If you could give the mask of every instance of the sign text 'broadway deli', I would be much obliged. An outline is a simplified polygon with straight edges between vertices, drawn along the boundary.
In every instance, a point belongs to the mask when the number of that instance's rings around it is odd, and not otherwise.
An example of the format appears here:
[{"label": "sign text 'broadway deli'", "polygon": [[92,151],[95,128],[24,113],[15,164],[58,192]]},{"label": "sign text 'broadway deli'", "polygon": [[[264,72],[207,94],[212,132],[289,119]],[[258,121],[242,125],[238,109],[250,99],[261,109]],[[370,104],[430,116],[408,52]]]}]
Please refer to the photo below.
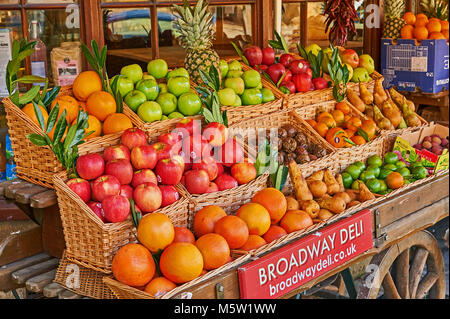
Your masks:
[{"label": "sign text 'broadway deli'", "polygon": [[245,265],[239,268],[239,278],[241,298],[277,298],[355,257],[371,248],[373,244],[371,212],[367,209],[327,227],[324,228],[297,241]]}]

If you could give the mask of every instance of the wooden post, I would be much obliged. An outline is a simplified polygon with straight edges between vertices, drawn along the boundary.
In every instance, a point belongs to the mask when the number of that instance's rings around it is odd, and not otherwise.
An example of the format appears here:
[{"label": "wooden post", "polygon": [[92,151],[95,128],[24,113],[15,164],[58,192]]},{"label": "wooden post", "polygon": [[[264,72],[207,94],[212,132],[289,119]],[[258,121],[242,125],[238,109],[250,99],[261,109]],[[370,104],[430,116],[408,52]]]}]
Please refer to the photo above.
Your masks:
[{"label": "wooden post", "polygon": [[303,46],[307,46],[308,44],[308,25],[307,21],[308,15],[308,4],[307,2],[304,2],[300,3],[300,13],[299,11],[300,17],[300,41]]},{"label": "wooden post", "polygon": [[253,26],[254,24],[253,30],[255,30],[253,35],[256,40],[255,44],[261,47],[264,47],[268,45],[268,40],[274,39],[273,38],[274,21],[273,16],[273,2],[270,0],[258,0],[255,7],[256,19],[252,19],[254,20]]},{"label": "wooden post", "polygon": [[[80,1],[80,14],[81,26],[80,30],[81,34],[81,39],[90,49],[90,44],[92,40],[96,40],[100,48],[104,46],[104,36],[103,31],[102,10],[100,4],[100,0],[89,0],[85,1]],[[85,69],[90,69],[90,67],[83,56]]]}]

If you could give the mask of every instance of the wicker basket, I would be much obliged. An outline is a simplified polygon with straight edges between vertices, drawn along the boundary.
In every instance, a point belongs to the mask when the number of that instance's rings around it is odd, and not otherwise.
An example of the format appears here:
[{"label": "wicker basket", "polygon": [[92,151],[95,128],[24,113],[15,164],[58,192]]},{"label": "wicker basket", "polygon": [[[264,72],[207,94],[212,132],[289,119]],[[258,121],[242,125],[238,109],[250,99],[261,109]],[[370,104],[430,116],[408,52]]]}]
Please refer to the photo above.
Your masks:
[{"label": "wicker basket", "polygon": [[[65,170],[54,154],[50,147],[47,146],[43,147],[37,146],[25,137],[30,133],[42,134],[40,127],[35,123],[18,107],[8,98],[4,98],[2,102],[5,108],[8,127],[12,147],[17,168],[17,176],[29,182],[49,188],[54,188],[53,179],[54,175]],[[79,155],[103,151],[107,146],[116,145],[120,140],[121,133],[115,133],[89,139],[78,147],[78,151]],[[69,95],[73,96],[71,86],[61,88],[60,94]],[[136,127],[136,123],[131,117],[132,122]]]},{"label": "wicker basket", "polygon": [[60,260],[55,277],[54,282],[61,284],[66,289],[80,295],[96,299],[115,299],[114,295],[108,287],[104,284],[103,279],[105,278],[112,277],[112,275],[108,275],[85,267],[79,263],[73,258],[68,258],[67,252],[63,252],[63,256]]},{"label": "wicker basket", "polygon": [[[103,223],[85,203],[66,185],[67,177],[66,172],[62,172],[54,176],[54,181],[63,228],[68,259],[74,257],[78,263],[88,268],[105,273],[111,273],[111,266],[112,260],[117,250],[127,243],[136,241],[136,230],[133,224],[130,216],[127,220],[117,223]],[[180,199],[171,205],[160,209],[156,211],[167,215],[175,226],[186,226],[188,219],[188,200],[183,189],[177,184],[180,195]]]}]

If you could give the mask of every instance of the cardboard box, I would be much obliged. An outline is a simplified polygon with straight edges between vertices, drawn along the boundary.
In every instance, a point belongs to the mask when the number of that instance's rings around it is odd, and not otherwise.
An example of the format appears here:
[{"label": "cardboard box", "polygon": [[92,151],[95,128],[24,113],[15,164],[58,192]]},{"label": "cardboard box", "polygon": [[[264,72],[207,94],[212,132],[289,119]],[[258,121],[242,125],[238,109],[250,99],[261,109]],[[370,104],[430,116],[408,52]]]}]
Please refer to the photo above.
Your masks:
[{"label": "cardboard box", "polygon": [[426,93],[437,93],[449,89],[449,45],[445,39],[429,40],[422,40],[419,46],[414,39],[399,39],[395,45],[391,39],[381,39],[381,70],[384,77],[384,86],[388,88],[395,86],[401,91],[406,91],[410,92],[419,91]]}]

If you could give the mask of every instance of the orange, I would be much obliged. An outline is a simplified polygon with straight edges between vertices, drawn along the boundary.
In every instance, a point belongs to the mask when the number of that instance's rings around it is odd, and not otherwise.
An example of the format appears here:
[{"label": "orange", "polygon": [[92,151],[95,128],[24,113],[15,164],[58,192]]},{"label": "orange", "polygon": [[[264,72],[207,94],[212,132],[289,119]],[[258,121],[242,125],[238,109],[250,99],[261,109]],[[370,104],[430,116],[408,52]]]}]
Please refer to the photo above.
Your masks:
[{"label": "orange", "polygon": [[414,24],[416,28],[419,27],[425,27],[428,23],[429,21],[427,17],[423,14],[420,14],[416,15],[416,20],[415,24]]},{"label": "orange", "polygon": [[342,124],[344,121],[344,113],[340,110],[336,110],[336,109],[332,111],[332,114],[335,121],[338,126],[342,125]]},{"label": "orange", "polygon": [[351,108],[347,102],[345,101],[343,101],[336,104],[335,109],[338,110],[342,111],[344,114],[345,115],[349,114],[351,112]]},{"label": "orange", "polygon": [[153,279],[145,286],[144,292],[148,293],[153,296],[156,297],[160,297],[162,296],[173,289],[177,287],[177,285],[171,281],[164,277],[157,277]]},{"label": "orange", "polygon": [[426,26],[427,30],[428,28],[429,33],[437,32],[441,32],[442,28],[441,24],[439,20],[430,20]]},{"label": "orange", "polygon": [[449,21],[441,20],[440,22],[441,26],[441,30],[447,30],[448,32],[449,28]]},{"label": "orange", "polygon": [[153,277],[155,273],[155,264],[151,252],[141,244],[129,243],[119,249],[113,258],[112,263],[112,272],[115,278],[122,283],[130,286],[137,287],[146,285]]},{"label": "orange", "polygon": [[362,124],[362,120],[357,117],[352,117],[346,122],[347,128],[350,128],[349,125],[352,125],[357,128],[361,126]]},{"label": "orange", "polygon": [[195,237],[194,235],[188,228],[184,227],[174,227],[174,238],[173,242],[185,242],[193,244],[195,244]]},{"label": "orange", "polygon": [[287,201],[283,193],[275,188],[268,187],[270,188],[265,188],[257,192],[252,198],[252,202],[260,204],[266,208],[270,215],[271,225],[277,223],[284,215],[287,209]]},{"label": "orange", "polygon": [[305,121],[311,126],[311,127],[315,129],[315,128],[317,124],[317,122],[315,120],[311,119]]},{"label": "orange", "polygon": [[337,124],[335,120],[333,119],[335,118],[329,117],[323,117],[320,121],[320,123],[324,123],[328,128],[332,128],[336,127]]},{"label": "orange", "polygon": [[416,21],[416,15],[415,17],[414,13],[410,12],[406,12],[403,16],[403,18],[406,24],[409,25],[414,25]]},{"label": "orange", "polygon": [[237,211],[236,216],[240,218],[246,222],[249,232],[249,234],[262,235],[268,230],[271,224],[271,217],[267,209],[262,205],[258,203],[247,203],[240,207]]},{"label": "orange", "polygon": [[227,216],[226,212],[220,207],[215,205],[210,205],[203,208],[196,213],[194,218],[193,225],[193,230],[196,237],[198,238],[205,234],[214,232],[214,227],[216,222],[223,217]]},{"label": "orange", "polygon": [[[86,139],[89,139],[100,136],[102,132],[102,127],[101,123],[96,117],[92,115],[88,115],[88,127],[84,129],[86,133],[93,131],[95,133],[90,134]],[[75,125],[77,123],[77,119],[75,119],[72,123],[72,125]]]},{"label": "orange", "polygon": [[348,138],[349,136],[349,138],[353,137],[356,132],[354,129],[345,129],[345,132]]},{"label": "orange", "polygon": [[267,244],[266,240],[262,237],[258,235],[252,234],[253,235],[249,235],[247,242],[240,248],[240,250],[249,251],[260,248],[266,244]]},{"label": "orange", "polygon": [[58,103],[59,107],[59,111],[58,116],[61,115],[64,110],[66,110],[68,123],[71,123],[76,119],[79,111],[79,106],[78,101],[74,98],[70,96],[66,95],[62,95],[60,96],[59,96],[53,101],[51,105],[51,109]]},{"label": "orange", "polygon": [[317,117],[317,122],[322,122],[320,121],[324,118],[333,118],[332,114],[328,112],[321,112]]},{"label": "orange", "polygon": [[227,242],[224,237],[218,234],[213,233],[209,233],[202,236],[197,240],[195,244],[201,253],[203,257],[203,266],[205,270],[210,270],[218,268],[228,262],[230,255],[230,249]]},{"label": "orange", "polygon": [[87,100],[87,104],[86,105],[88,113],[95,116],[102,122],[111,114],[116,112],[116,103],[114,97],[110,93],[103,91],[97,91],[92,93]]},{"label": "orange", "polygon": [[404,26],[403,26],[400,31],[400,37],[403,39],[413,39],[414,35],[414,26],[408,24]]},{"label": "orange", "polygon": [[449,39],[449,30],[443,30],[442,33],[444,36],[444,37],[447,41],[448,43]]},{"label": "orange", "polygon": [[159,267],[162,274],[171,281],[177,284],[181,284],[192,280],[200,276],[203,270],[203,258],[201,253],[195,245],[188,243],[178,242],[171,244],[165,248],[160,257]]},{"label": "orange", "polygon": [[348,143],[344,140],[348,137],[343,129],[339,127],[337,127],[329,130],[326,135],[326,140],[333,146],[337,148],[341,148],[346,146],[347,144]]},{"label": "orange", "polygon": [[242,219],[234,215],[228,215],[218,220],[215,224],[214,232],[218,234],[223,236],[229,245],[230,249],[235,249],[239,248],[244,245],[248,238],[249,234],[249,230],[246,222]]},{"label": "orange", "polygon": [[277,239],[282,237],[288,233],[281,227],[277,225],[272,225],[269,229],[264,235],[263,237],[267,243],[269,243]]},{"label": "orange", "polygon": [[165,214],[161,213],[151,213],[144,216],[139,223],[137,231],[137,235],[139,242],[143,245],[153,253],[157,252],[161,249],[165,248],[173,242],[174,236],[174,227],[171,221]]},{"label": "orange", "polygon": [[446,39],[446,37],[440,32],[433,32],[429,35],[428,39]]},{"label": "orange", "polygon": [[327,133],[328,129],[328,127],[325,123],[321,122],[317,124],[315,128],[319,135],[323,137],[325,137]]},{"label": "orange", "polygon": [[290,211],[286,212],[285,216],[280,220],[280,226],[288,233],[289,233],[306,228],[312,225],[313,225],[313,223],[312,219],[309,214],[308,214],[304,211],[300,210],[296,210],[294,211]]},{"label": "orange", "polygon": [[98,74],[94,71],[84,71],[79,74],[75,79],[73,83],[73,88],[72,86],[73,93],[77,100],[82,101],[87,101],[88,97],[93,93],[97,91],[102,91],[102,82]]},{"label": "orange", "polygon": [[414,38],[420,41],[423,40],[427,39],[429,34],[428,29],[424,26],[419,26],[414,29]]},{"label": "orange", "polygon": [[87,112],[86,106],[86,102],[82,101],[78,101],[79,109],[80,110],[81,110],[85,112]]},{"label": "orange", "polygon": [[402,187],[404,185],[404,181],[403,177],[400,173],[396,172],[392,172],[386,177],[385,181],[388,187],[388,188],[395,189]]},{"label": "orange", "polygon": [[129,117],[126,115],[122,113],[113,113],[109,115],[108,115],[103,124],[103,131],[104,135],[123,132],[124,131],[129,128],[130,128],[134,127]]},{"label": "orange", "polygon": [[[32,103],[27,103],[22,109],[22,111],[30,117],[30,119],[40,127],[34,108],[34,107]],[[48,115],[48,113],[45,107],[41,105],[38,104],[39,109],[40,109],[43,116],[45,128],[47,127]]]},{"label": "orange", "polygon": [[362,145],[366,143],[366,141],[363,137],[358,135],[354,135],[351,139],[356,145]]},{"label": "orange", "polygon": [[375,137],[376,131],[376,127],[372,120],[367,120],[366,122],[365,120],[361,126],[361,129],[365,132],[366,132],[370,140],[371,140]]}]

